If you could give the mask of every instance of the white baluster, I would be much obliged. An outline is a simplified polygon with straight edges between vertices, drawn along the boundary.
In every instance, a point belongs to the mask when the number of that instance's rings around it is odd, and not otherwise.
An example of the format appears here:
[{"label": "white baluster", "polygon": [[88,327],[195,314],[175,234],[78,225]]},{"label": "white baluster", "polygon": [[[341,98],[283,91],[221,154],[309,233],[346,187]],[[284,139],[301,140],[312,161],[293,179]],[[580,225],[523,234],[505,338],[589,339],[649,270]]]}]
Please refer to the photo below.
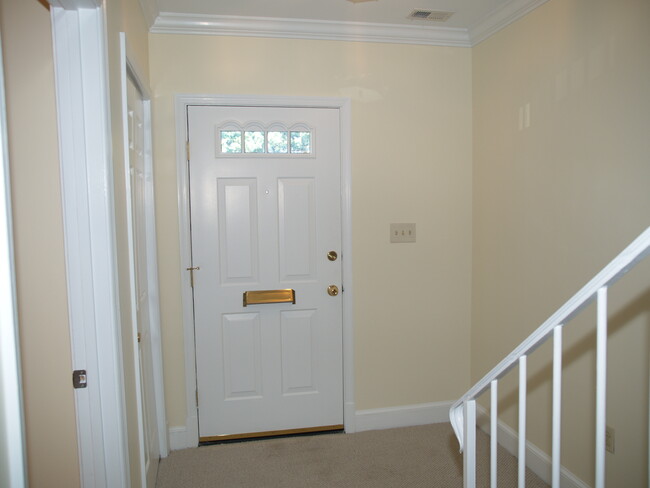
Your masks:
[{"label": "white baluster", "polygon": [[490,469],[491,488],[497,488],[497,427],[498,415],[497,404],[498,384],[498,380],[493,380],[491,383],[491,408],[490,412],[491,418],[491,427],[490,431],[491,435],[491,471]]},{"label": "white baluster", "polygon": [[465,427],[464,432],[465,437],[464,444],[464,488],[476,488],[476,400],[465,401],[464,408]]},{"label": "white baluster", "polygon": [[526,456],[526,404],[527,382],[527,356],[526,355],[519,357],[519,425],[518,460],[518,488],[525,488]]},{"label": "white baluster", "polygon": [[607,287],[601,287],[597,293],[597,353],[596,376],[596,465],[595,488],[605,488],[605,451],[606,417],[606,385],[607,363]]},{"label": "white baluster", "polygon": [[559,325],[554,328],[553,335],[553,395],[552,399],[553,405],[552,436],[552,488],[560,488],[561,444],[561,406],[562,384],[562,336],[563,326]]}]

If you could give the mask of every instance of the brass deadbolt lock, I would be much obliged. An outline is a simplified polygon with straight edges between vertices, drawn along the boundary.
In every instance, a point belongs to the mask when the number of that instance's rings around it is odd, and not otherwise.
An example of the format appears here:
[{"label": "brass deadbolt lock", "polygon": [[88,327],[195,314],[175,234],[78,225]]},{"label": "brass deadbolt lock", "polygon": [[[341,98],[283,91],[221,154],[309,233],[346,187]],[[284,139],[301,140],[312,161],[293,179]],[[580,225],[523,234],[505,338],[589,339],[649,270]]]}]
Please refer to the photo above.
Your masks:
[{"label": "brass deadbolt lock", "polygon": [[332,261],[336,261],[338,257],[338,255],[336,251],[329,251],[327,254],[327,256],[328,260]]}]

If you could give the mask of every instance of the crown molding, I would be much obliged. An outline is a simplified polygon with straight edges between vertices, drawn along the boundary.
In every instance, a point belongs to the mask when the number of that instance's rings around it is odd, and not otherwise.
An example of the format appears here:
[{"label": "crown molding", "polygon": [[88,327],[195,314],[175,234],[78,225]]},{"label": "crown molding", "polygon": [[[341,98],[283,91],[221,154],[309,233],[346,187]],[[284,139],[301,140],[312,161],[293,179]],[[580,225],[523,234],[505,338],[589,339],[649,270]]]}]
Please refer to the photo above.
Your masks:
[{"label": "crown molding", "polygon": [[186,34],[300,39],[353,41],[463,47],[471,47],[468,30],[460,28],[437,27],[351,22],[317,21],[313,20],[207,15],[182,14],[161,12],[150,29],[151,33],[174,34]]},{"label": "crown molding", "polygon": [[469,28],[469,37],[471,45],[474,46],[485,40],[497,32],[514,22],[523,17],[530,12],[548,1],[549,0],[514,0],[502,7],[492,11],[483,19]]},{"label": "crown molding", "polygon": [[[150,33],[257,37],[371,42],[459,47],[473,47],[543,4],[549,0],[513,0],[502,7],[494,10],[481,20],[468,29],[434,26],[328,21],[317,20],[193,14],[162,12],[158,11],[156,0],[139,0],[150,27]],[[73,0],[77,1],[93,1],[91,0]]]}]

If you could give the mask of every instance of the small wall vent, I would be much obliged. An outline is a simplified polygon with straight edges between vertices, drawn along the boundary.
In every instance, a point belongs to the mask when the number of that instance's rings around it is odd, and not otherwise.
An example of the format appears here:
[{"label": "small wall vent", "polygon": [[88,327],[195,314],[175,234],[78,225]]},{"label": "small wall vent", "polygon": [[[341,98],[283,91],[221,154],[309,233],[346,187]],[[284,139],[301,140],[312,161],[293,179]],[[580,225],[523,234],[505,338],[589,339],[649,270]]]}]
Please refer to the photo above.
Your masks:
[{"label": "small wall vent", "polygon": [[445,22],[452,16],[454,12],[438,11],[429,10],[423,9],[415,9],[409,14],[407,18],[411,19],[420,20],[426,20],[436,22]]}]

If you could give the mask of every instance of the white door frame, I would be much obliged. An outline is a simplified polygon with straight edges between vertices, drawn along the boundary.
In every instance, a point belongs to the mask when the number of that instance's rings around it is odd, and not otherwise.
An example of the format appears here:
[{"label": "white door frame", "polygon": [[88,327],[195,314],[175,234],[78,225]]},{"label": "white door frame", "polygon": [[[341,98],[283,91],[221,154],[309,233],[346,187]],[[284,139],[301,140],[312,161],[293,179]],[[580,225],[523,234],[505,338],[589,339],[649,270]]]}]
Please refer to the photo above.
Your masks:
[{"label": "white door frame", "polygon": [[353,321],[352,245],[351,232],[351,101],[346,98],[220,95],[202,95],[180,94],[175,96],[176,114],[177,171],[180,251],[181,256],[181,286],[185,352],[186,418],[185,429],[170,431],[170,444],[173,449],[198,446],[199,436],[196,396],[195,343],[192,296],[189,274],[186,270],[191,265],[190,215],[187,154],[187,106],[192,105],[214,105],[263,107],[316,108],[333,108],[339,110],[341,142],[341,216],[342,220],[343,326],[343,377],[344,425],[347,433],[355,432]]},{"label": "white door frame", "polygon": [[125,172],[125,186],[127,225],[127,237],[129,252],[131,299],[132,337],[134,356],[137,412],[138,418],[142,487],[146,486],[144,429],[143,404],[139,394],[141,390],[139,367],[141,363],[138,344],[137,301],[134,236],[133,231],[130,165],[129,136],[128,132],[127,77],[132,81],[142,96],[144,113],[143,127],[144,135],[144,175],[146,188],[144,197],[145,215],[145,230],[147,261],[148,302],[153,370],[153,385],[155,397],[156,417],[160,454],[162,458],[168,455],[165,406],[164,401],[164,387],[158,279],[153,171],[151,109],[151,94],[131,53],[125,32],[120,32],[121,81],[123,137]]},{"label": "white door frame", "polygon": [[76,413],[81,485],[87,487],[130,487],[130,481],[125,409],[117,274],[110,119],[105,21],[102,0],[50,0],[51,8],[60,157],[68,303],[71,339],[72,368],[87,370],[87,388],[74,390]]}]

